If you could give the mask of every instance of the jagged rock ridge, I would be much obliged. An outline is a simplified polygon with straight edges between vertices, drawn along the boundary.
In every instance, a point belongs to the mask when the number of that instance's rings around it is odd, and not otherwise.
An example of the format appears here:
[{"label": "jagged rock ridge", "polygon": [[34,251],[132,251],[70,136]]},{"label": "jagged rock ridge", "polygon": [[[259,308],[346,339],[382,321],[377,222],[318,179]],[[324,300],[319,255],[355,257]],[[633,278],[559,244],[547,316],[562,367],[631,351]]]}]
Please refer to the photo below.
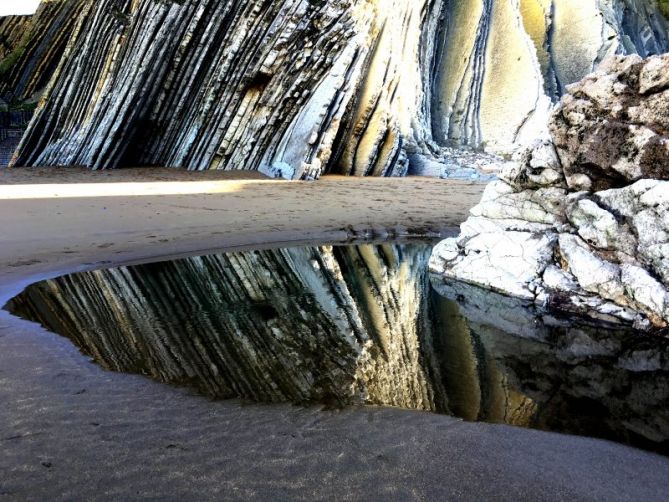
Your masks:
[{"label": "jagged rock ridge", "polygon": [[188,0],[181,2],[150,0],[104,0],[78,5],[72,38],[15,160],[15,165],[85,165],[95,169],[128,165],[164,165],[200,169],[258,169],[271,175],[292,178],[313,178],[327,172],[361,175],[401,175],[430,158],[440,158],[441,148],[450,143],[507,151],[544,128],[549,102],[611,52],[638,52],[643,55],[668,50],[667,25],[654,0],[583,2],[568,0],[471,0],[463,3],[442,0],[338,1],[277,0],[270,2]]},{"label": "jagged rock ridge", "polygon": [[435,249],[430,267],[437,274],[466,281],[542,304],[603,319],[616,319],[649,329],[664,329],[669,323],[669,133],[669,54],[642,61],[638,56],[612,58],[602,69],[570,88],[551,120],[552,141],[541,141],[502,173],[502,180],[489,185],[480,204],[472,210],[459,238],[446,240]]}]

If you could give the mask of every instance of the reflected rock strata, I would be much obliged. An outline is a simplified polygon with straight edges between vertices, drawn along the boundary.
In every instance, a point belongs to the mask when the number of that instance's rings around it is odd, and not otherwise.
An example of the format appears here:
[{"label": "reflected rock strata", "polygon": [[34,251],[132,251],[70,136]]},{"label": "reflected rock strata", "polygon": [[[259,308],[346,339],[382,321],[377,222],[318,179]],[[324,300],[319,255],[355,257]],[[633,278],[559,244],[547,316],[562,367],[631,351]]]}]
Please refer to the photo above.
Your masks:
[{"label": "reflected rock strata", "polygon": [[617,440],[669,454],[669,340],[611,325],[588,323],[570,318],[557,318],[529,301],[513,298],[460,282],[443,280],[436,276],[433,284],[451,310],[449,321],[451,327],[460,326],[464,337],[471,340],[472,350],[477,356],[481,378],[479,387],[488,391],[490,405],[487,411],[500,421],[548,430],[562,431]]},{"label": "reflected rock strata", "polygon": [[404,248],[390,245],[343,248],[328,247],[232,253],[135,267],[84,273],[44,282],[30,288],[12,305],[17,311],[68,337],[108,369],[146,374],[165,382],[193,385],[208,395],[220,398],[238,397],[265,402],[324,402],[338,405],[373,403],[429,410],[444,410],[443,392],[437,391],[419,349],[429,330],[429,320],[425,317],[427,273],[415,274],[417,270],[426,270],[430,250],[428,246]]},{"label": "reflected rock strata", "polygon": [[669,433],[669,341],[618,328],[574,323],[545,315],[534,305],[456,282],[436,284],[440,294],[431,288],[427,265],[432,250],[426,245],[385,244],[342,247],[329,246],[234,253],[77,274],[35,284],[8,304],[11,311],[72,339],[85,352],[109,370],[144,374],[163,382],[191,387],[208,396],[267,402],[323,403],[333,406],[375,404],[452,414],[465,419],[501,423],[610,438],[667,453]]}]

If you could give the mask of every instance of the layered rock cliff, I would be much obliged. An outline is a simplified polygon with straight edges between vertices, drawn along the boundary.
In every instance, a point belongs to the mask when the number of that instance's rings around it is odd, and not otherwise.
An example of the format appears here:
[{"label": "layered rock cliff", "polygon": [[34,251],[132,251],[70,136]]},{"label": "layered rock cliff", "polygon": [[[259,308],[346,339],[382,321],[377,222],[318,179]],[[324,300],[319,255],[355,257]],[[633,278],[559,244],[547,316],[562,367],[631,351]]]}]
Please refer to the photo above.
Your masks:
[{"label": "layered rock cliff", "polygon": [[608,320],[615,319],[648,329],[663,329],[669,325],[669,115],[669,54],[642,60],[637,56],[611,58],[600,70],[570,88],[551,120],[552,141],[539,142],[502,173],[502,180],[489,185],[480,204],[472,210],[459,238],[446,240],[435,249],[431,263],[432,271],[447,278],[456,278],[555,308]]},{"label": "layered rock cliff", "polygon": [[49,82],[59,64],[68,42],[74,31],[84,0],[53,0],[42,2],[34,16],[12,16],[0,17],[0,167],[6,167],[10,162],[14,153],[22,138],[39,100],[45,92]]},{"label": "layered rock cliff", "polygon": [[10,105],[36,102],[52,77],[60,61],[69,40],[75,29],[84,0],[52,0],[42,2],[34,16],[14,16],[0,17],[0,98]]},{"label": "layered rock cliff", "polygon": [[[7,57],[15,51],[20,45],[25,33],[29,30],[32,19],[31,16],[6,16],[0,18],[0,61],[5,61]],[[6,62],[4,66],[10,66]]]},{"label": "layered rock cliff", "polygon": [[412,168],[419,173],[424,162],[445,162],[447,145],[466,145],[505,153],[545,129],[547,110],[568,83],[576,81],[597,66],[606,54],[636,52],[645,55],[669,50],[667,23],[654,0],[471,0],[464,2],[445,0],[343,0],[320,2],[313,0],[236,1],[192,0],[106,0],[78,3],[72,0],[71,18],[62,33],[73,33],[44,99],[18,151],[14,165],[85,165],[95,169],[134,165],[163,165],[199,169],[258,169],[276,177],[313,178],[328,172],[361,175],[402,175]]}]

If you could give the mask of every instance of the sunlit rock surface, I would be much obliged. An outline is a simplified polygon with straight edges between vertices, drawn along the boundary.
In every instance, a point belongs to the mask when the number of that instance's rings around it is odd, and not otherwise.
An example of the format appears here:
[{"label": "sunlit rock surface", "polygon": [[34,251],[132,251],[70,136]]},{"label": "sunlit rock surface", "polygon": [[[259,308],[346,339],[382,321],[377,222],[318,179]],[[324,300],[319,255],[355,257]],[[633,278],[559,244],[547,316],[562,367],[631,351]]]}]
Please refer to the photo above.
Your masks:
[{"label": "sunlit rock surface", "polygon": [[669,344],[638,332],[550,317],[534,305],[463,284],[438,284],[442,296],[430,288],[427,269],[430,245],[388,244],[243,252],[73,275],[35,284],[11,302],[8,309],[72,339],[81,350],[107,369],[144,374],[163,382],[188,386],[210,396],[268,402],[321,403],[331,406],[374,404],[446,413],[467,419],[603,437],[666,452],[669,435]]},{"label": "sunlit rock surface", "polygon": [[[57,38],[56,48],[72,33],[54,78],[15,159],[15,165],[84,165],[95,169],[134,165],[163,165],[196,169],[254,169],[285,178],[314,178],[324,173],[363,175],[399,175],[429,169],[433,162],[447,164],[443,147],[465,145],[504,154],[545,131],[548,108],[566,87],[595,68],[607,54],[637,52],[644,56],[668,50],[667,25],[654,0],[522,0],[471,0],[456,2],[441,0],[341,0],[325,2],[306,0],[241,1],[195,0],[102,0],[95,2],[55,1],[44,5],[68,5],[69,20],[53,22],[53,28],[39,39]],[[37,50],[34,60],[55,61]],[[48,79],[50,71],[37,74]]]},{"label": "sunlit rock surface", "polygon": [[669,54],[642,61],[638,56],[611,58],[604,68],[571,87],[551,120],[552,141],[540,141],[514,164],[506,166],[501,180],[489,185],[480,204],[472,210],[459,238],[447,240],[438,246],[430,263],[433,272],[543,304],[604,319],[615,319],[648,328],[666,328],[669,321],[669,151]]}]

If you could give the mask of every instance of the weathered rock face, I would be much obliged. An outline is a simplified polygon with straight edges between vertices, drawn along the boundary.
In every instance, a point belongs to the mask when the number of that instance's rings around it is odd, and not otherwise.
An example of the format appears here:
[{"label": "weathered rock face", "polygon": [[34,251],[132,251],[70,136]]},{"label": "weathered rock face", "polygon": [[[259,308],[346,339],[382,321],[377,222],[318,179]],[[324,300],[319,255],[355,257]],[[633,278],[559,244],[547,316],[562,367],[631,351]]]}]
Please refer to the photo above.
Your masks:
[{"label": "weathered rock face", "polygon": [[667,57],[651,59],[643,64],[639,58],[630,57],[619,61],[608,75],[591,75],[572,87],[551,124],[552,137],[563,165],[567,184],[571,190],[599,190],[623,186],[643,178],[669,179],[669,144],[667,140],[669,133],[669,67]]},{"label": "weathered rock face", "polygon": [[42,2],[34,16],[14,16],[0,17],[0,98],[9,103],[32,103],[37,101],[55,72],[75,27],[84,2],[83,0],[53,0]]},{"label": "weathered rock face", "polygon": [[601,70],[571,87],[550,122],[555,144],[541,141],[503,172],[502,180],[489,185],[481,203],[472,210],[459,238],[446,240],[434,252],[430,267],[434,272],[544,304],[605,319],[616,319],[645,327],[666,328],[669,320],[669,167],[669,54],[642,60],[637,56],[612,58]]},{"label": "weathered rock face", "polygon": [[493,152],[506,152],[544,129],[550,102],[564,92],[564,87],[592,70],[607,53],[636,51],[643,55],[669,50],[666,20],[659,14],[655,0],[522,0],[471,0],[463,3],[443,0],[341,0],[326,2],[307,0],[242,1],[186,0],[107,0],[84,2],[61,1],[72,5],[70,25],[72,36],[46,96],[18,152],[14,165],[84,165],[95,168],[135,165],[164,165],[200,169],[258,169],[276,177],[313,178],[327,171],[355,175],[403,175],[413,164],[417,172],[428,159],[444,160],[440,150],[447,145],[485,146]]},{"label": "weathered rock face", "polygon": [[[337,158],[354,174],[402,174],[405,167],[402,131],[422,122],[413,115],[422,100],[418,50],[427,3],[396,0],[382,9],[369,2],[314,2],[290,0],[269,2],[222,2],[210,0],[178,2],[104,0],[87,5],[78,20],[81,28],[73,39],[50,93],[26,137],[16,164],[83,164],[94,168],[133,164],[155,164],[193,168],[258,169],[271,174],[297,178],[315,177]],[[399,80],[400,75],[415,75],[414,79]]]}]

